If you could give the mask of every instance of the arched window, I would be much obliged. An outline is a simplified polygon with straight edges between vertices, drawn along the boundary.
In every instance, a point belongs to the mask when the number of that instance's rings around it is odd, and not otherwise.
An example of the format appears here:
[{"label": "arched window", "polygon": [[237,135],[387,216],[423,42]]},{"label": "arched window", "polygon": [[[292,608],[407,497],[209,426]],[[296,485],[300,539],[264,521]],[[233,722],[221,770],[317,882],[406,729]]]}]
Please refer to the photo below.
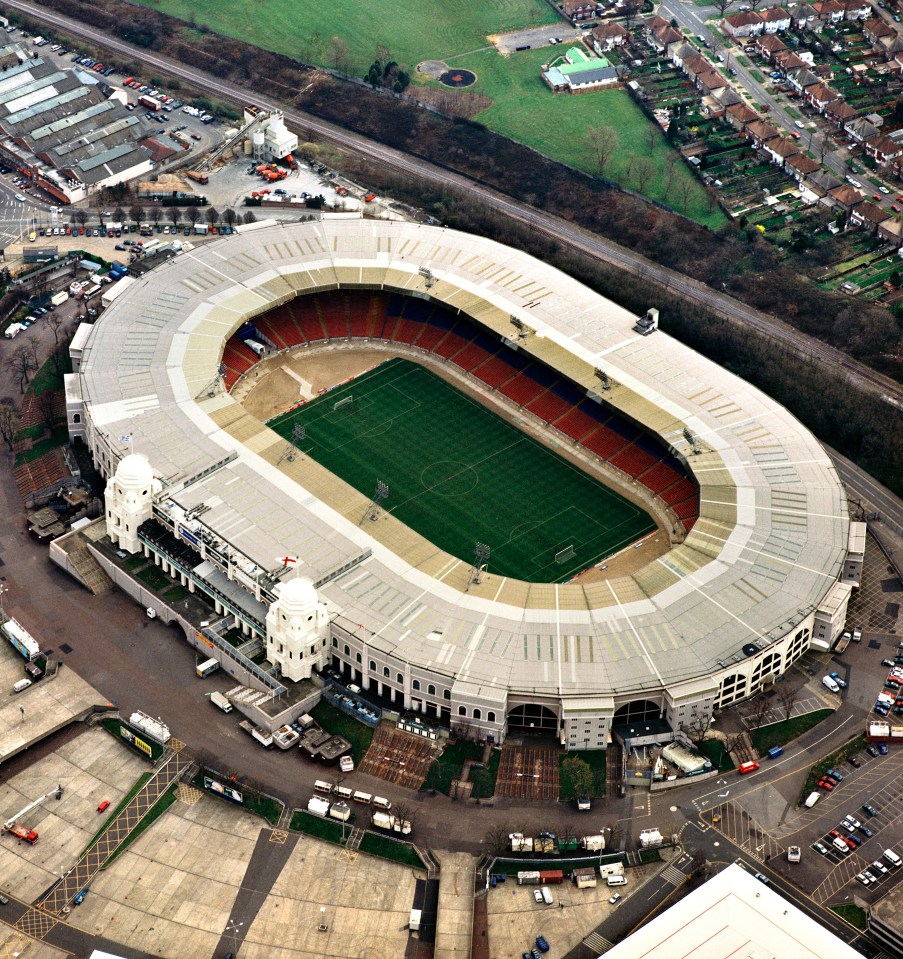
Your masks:
[{"label": "arched window", "polygon": [[369,667],[370,671],[375,672],[377,668],[375,661],[371,660],[369,663]]},{"label": "arched window", "polygon": [[390,677],[390,671],[388,667],[384,667],[383,670],[383,675],[386,679]]},{"label": "arched window", "polygon": [[458,707],[458,715],[464,717],[466,717],[467,714],[466,707],[462,705]]},{"label": "arched window", "polygon": [[476,720],[481,720],[482,717],[481,710],[477,708],[476,707],[473,711],[473,718]]},{"label": "arched window", "polygon": [[348,644],[344,644],[344,654],[347,656],[351,655],[350,654],[350,648]]},{"label": "arched window", "polygon": [[332,645],[334,648],[338,648],[338,643],[336,638],[333,638],[332,641]]},{"label": "arched window", "polygon": [[495,723],[496,719],[495,714],[492,710],[487,713],[487,721],[491,723]]},{"label": "arched window", "polygon": [[403,675],[401,673],[397,673],[396,678],[396,680],[399,685],[403,685],[404,679],[403,680]]},{"label": "arched window", "polygon": [[415,691],[420,691],[421,687],[420,681],[415,678],[412,682],[412,689]]},{"label": "arched window", "polygon": [[432,696],[436,694],[436,689],[435,685],[429,683],[428,688],[428,695]]}]

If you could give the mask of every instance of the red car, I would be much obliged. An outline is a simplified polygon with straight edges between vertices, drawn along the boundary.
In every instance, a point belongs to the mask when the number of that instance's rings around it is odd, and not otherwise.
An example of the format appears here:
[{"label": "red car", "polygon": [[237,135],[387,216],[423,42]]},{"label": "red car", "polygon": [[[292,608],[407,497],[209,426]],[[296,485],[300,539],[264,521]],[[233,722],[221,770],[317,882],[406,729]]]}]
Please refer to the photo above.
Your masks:
[{"label": "red car", "polygon": [[817,787],[825,789],[827,792],[833,791],[834,785],[835,784],[824,778],[817,783]]},{"label": "red car", "polygon": [[101,813],[105,811],[109,808],[110,804],[110,800],[104,800],[97,806],[97,812]]}]

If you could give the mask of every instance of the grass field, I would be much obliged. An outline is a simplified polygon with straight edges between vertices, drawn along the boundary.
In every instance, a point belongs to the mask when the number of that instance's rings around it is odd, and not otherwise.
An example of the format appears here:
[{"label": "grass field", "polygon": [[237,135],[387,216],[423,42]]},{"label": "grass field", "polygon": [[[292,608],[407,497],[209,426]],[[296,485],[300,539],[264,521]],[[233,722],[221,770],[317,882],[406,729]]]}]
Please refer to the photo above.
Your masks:
[{"label": "grass field", "polygon": [[[703,187],[683,161],[674,164],[672,180],[668,181],[668,158],[674,152],[661,130],[647,118],[625,90],[613,89],[580,95],[552,94],[540,77],[539,68],[551,56],[548,48],[518,52],[505,59],[492,48],[461,59],[460,65],[477,72],[478,82],[471,90],[490,97],[494,104],[473,118],[495,131],[527,145],[546,155],[590,173],[599,172],[586,132],[593,126],[606,125],[616,130],[619,145],[616,155],[604,172],[606,177],[684,213],[682,184],[687,184],[686,215],[716,230],[725,223],[725,216],[718,207],[711,208]],[[646,158],[652,161],[653,172],[641,189],[631,165],[631,159]]]},{"label": "grass field", "polygon": [[[658,127],[648,120],[623,89],[573,96],[552,94],[539,77],[539,66],[564,47],[530,49],[505,58],[487,41],[488,36],[561,21],[544,0],[504,0],[490,5],[469,0],[451,5],[437,0],[423,0],[413,6],[406,0],[365,0],[342,8],[340,16],[328,5],[280,0],[267,0],[266,5],[252,5],[240,0],[138,0],[144,4],[184,20],[303,61],[329,67],[336,67],[334,37],[342,37],[349,53],[341,69],[355,76],[364,76],[380,45],[419,82],[434,82],[413,74],[419,61],[437,58],[477,73],[478,83],[469,90],[491,97],[494,104],[475,118],[491,129],[534,148],[555,159],[591,173],[597,172],[586,137],[588,127],[604,123],[617,129],[621,150],[606,172],[607,177],[663,203],[716,230],[727,221],[722,211],[709,205],[702,186],[682,161],[676,164],[669,189],[666,158],[672,151]],[[650,157],[655,168],[642,190],[628,169],[630,157]],[[655,134],[652,148],[646,142],[651,130]],[[682,184],[687,183],[686,212]]]},{"label": "grass field", "polygon": [[[289,441],[296,423],[304,426],[308,437],[298,445],[309,455],[364,494],[371,497],[378,479],[390,487],[384,508],[441,549],[468,562],[473,560],[475,542],[491,546],[490,572],[536,582],[560,582],[621,549],[655,527],[646,513],[417,364],[396,358],[312,402],[271,421],[269,426]],[[350,396],[354,405],[335,409],[337,402]],[[573,547],[573,556],[558,556]]]},{"label": "grass field", "polygon": [[332,38],[339,35],[348,43],[349,65],[357,75],[363,75],[375,57],[377,44],[386,46],[393,60],[412,69],[423,59],[445,59],[487,46],[489,35],[561,21],[544,0],[499,0],[495,3],[465,2],[449,3],[442,0],[377,0],[360,0],[339,9],[309,0],[266,0],[266,4],[250,4],[243,0],[143,0],[145,5],[187,21],[308,62],[331,66]]}]

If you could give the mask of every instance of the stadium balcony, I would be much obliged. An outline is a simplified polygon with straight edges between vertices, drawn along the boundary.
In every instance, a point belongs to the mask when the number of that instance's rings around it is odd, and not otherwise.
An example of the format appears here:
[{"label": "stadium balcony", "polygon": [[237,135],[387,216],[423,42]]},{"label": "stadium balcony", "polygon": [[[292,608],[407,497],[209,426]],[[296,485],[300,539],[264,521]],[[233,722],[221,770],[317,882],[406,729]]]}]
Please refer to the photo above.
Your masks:
[{"label": "stadium balcony", "polygon": [[646,471],[639,477],[642,484],[653,493],[658,494],[681,479],[681,475],[676,472],[662,461],[658,461],[651,468]]},{"label": "stadium balcony", "polygon": [[631,476],[635,478],[648,469],[656,462],[658,457],[640,448],[635,444],[631,444],[610,458],[609,463]]},{"label": "stadium balcony", "polygon": [[521,371],[516,376],[509,380],[500,387],[499,391],[520,406],[524,406],[545,391],[544,387],[534,381],[525,371]]},{"label": "stadium balcony", "polygon": [[490,356],[482,363],[471,370],[474,375],[493,389],[497,389],[516,372],[507,361],[497,356]]},{"label": "stadium balcony", "polygon": [[490,357],[490,353],[486,351],[483,347],[474,342],[470,342],[451,359],[453,363],[468,372],[481,364]]},{"label": "stadium balcony", "polygon": [[579,408],[573,408],[555,421],[555,427],[562,432],[573,439],[579,441],[598,428],[599,422]]},{"label": "stadium balcony", "polygon": [[527,409],[547,422],[552,423],[569,411],[573,409],[573,405],[550,390],[548,390],[526,405]]},{"label": "stadium balcony", "polygon": [[582,445],[603,459],[607,460],[626,446],[627,441],[622,434],[612,429],[607,425],[599,425],[596,431],[583,439]]}]

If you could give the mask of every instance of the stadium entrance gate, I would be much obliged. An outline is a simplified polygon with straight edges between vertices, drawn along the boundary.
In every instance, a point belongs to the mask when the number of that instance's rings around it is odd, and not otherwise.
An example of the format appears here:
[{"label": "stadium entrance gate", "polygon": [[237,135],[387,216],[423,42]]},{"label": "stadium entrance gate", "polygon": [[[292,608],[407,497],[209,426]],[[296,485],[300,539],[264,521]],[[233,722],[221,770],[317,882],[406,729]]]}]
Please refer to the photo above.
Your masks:
[{"label": "stadium entrance gate", "polygon": [[507,728],[509,734],[520,734],[550,736],[557,737],[559,721],[556,713],[549,707],[535,703],[515,706],[507,713]]}]

